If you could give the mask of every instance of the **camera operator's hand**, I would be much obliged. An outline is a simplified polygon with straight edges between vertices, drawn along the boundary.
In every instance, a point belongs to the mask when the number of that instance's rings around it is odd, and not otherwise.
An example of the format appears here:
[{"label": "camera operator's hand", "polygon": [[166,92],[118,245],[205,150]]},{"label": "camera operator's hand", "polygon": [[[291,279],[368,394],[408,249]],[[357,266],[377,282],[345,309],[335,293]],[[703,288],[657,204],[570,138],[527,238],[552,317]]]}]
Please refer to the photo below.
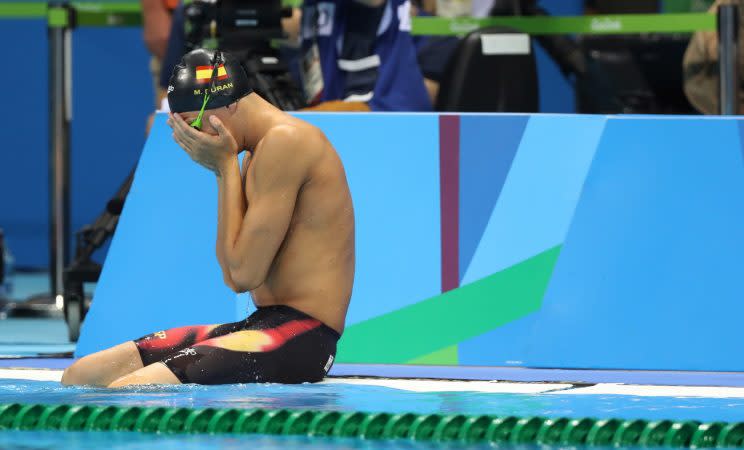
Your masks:
[{"label": "camera operator's hand", "polygon": [[143,24],[143,33],[146,46],[152,55],[163,61],[167,48],[172,21],[170,13],[164,4],[162,0],[142,0]]},{"label": "camera operator's hand", "polygon": [[218,134],[212,135],[197,130],[188,125],[178,114],[171,114],[168,123],[173,130],[173,138],[187,153],[197,163],[219,175],[238,154],[239,146],[233,137],[216,116],[209,116],[209,122]]}]

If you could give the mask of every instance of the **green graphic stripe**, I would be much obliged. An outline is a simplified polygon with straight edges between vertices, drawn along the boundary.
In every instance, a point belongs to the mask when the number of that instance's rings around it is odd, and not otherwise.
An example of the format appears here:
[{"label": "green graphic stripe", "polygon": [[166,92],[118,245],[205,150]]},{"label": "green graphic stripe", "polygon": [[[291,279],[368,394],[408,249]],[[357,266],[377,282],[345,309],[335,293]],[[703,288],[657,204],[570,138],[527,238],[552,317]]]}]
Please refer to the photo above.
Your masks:
[{"label": "green graphic stripe", "polygon": [[408,364],[417,365],[446,365],[455,366],[459,364],[458,351],[458,345],[453,345],[426,355],[407,361]]},{"label": "green graphic stripe", "polygon": [[48,10],[47,13],[47,22],[49,27],[54,28],[63,28],[68,26],[68,11],[63,8],[56,7]]},{"label": "green graphic stripe", "polygon": [[73,5],[77,13],[76,17],[78,26],[96,27],[114,27],[139,26],[142,24],[141,11],[141,7],[139,3],[126,2],[100,3],[74,2]]},{"label": "green graphic stripe", "polygon": [[141,6],[139,2],[122,2],[100,3],[78,2],[72,2],[73,6],[78,12],[101,13],[141,13]]},{"label": "green graphic stripe", "polygon": [[[449,19],[430,17],[421,17],[413,18],[413,33],[425,35],[461,35],[483,26],[501,25],[510,27],[532,34],[612,34],[635,33],[683,33],[716,29],[716,19],[714,15],[705,13],[684,13],[680,14],[645,14],[598,16],[554,17],[516,17],[466,18]],[[141,24],[140,2],[119,2],[111,3],[89,2],[72,2],[78,13],[78,26],[129,26]],[[30,3],[10,2],[0,4],[0,18],[43,18],[46,14],[46,2]],[[286,6],[299,6],[302,0],[283,0]]]},{"label": "green graphic stripe", "polygon": [[350,326],[345,332],[339,346],[338,361],[346,363],[375,363],[402,364],[487,332],[539,309],[545,292],[560,251],[559,245],[523,262],[471,284],[375,318]]},{"label": "green graphic stripe", "polygon": [[[142,26],[141,7],[140,2],[121,2],[107,3],[73,2],[73,6],[76,11],[77,26],[96,27],[113,27]],[[64,27],[68,25],[66,18],[61,12],[50,11],[47,15],[47,3],[19,3],[0,3],[0,19],[42,19],[47,17],[50,27]],[[301,5],[301,0],[284,0],[285,6],[297,7]]]},{"label": "green graphic stripe", "polygon": [[614,34],[637,33],[685,33],[716,29],[716,15],[705,13],[687,13],[685,14],[643,14],[596,16],[556,17],[513,17],[467,18],[448,19],[433,17],[421,17],[413,18],[412,34],[425,35],[462,35],[479,28],[497,25],[510,27],[531,34]]},{"label": "green graphic stripe", "polygon": [[0,3],[0,18],[9,19],[17,19],[44,18],[46,15],[47,7],[46,3],[30,3],[11,2],[7,3]]},{"label": "green graphic stripe", "polygon": [[521,417],[484,415],[441,414],[342,412],[333,411],[205,408],[207,409],[163,407],[15,404],[0,404],[0,430],[48,431],[125,432],[168,434],[229,434],[297,435],[311,437],[354,438],[368,440],[385,440],[402,439],[426,442],[461,444],[488,443],[494,445],[541,445],[574,447],[591,446],[607,448],[712,448],[744,448],[744,423],[739,423],[660,420],[656,421],[636,420],[525,416]]},{"label": "green graphic stripe", "polygon": [[109,13],[87,12],[79,12],[77,15],[77,26],[86,27],[136,27],[142,25],[142,20],[140,12],[132,13]]}]

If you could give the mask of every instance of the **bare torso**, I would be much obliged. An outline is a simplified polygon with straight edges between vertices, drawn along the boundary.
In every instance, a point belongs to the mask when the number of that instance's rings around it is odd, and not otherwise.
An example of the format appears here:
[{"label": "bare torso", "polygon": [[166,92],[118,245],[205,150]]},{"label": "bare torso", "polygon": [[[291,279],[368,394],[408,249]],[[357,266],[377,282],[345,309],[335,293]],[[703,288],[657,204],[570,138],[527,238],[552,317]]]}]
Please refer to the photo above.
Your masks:
[{"label": "bare torso", "polygon": [[[343,166],[335,150],[318,129],[298,119],[290,118],[287,123],[297,128],[307,137],[307,147],[295,149],[296,159],[290,163],[306,165],[307,174],[298,194],[288,231],[270,267],[265,282],[250,292],[256,306],[286,305],[301,311],[321,321],[337,331],[342,332],[352,290],[355,258],[354,243],[354,215],[351,198]],[[244,187],[249,185],[254,177],[253,164],[248,164]],[[261,157],[261,141],[254,152],[253,159]]]}]

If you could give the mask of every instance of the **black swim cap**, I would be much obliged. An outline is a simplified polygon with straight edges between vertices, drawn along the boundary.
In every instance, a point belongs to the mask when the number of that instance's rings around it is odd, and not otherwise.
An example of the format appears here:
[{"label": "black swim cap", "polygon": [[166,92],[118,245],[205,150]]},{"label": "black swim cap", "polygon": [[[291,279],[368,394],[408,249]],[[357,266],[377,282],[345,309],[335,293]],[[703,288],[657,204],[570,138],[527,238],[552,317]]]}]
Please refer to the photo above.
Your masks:
[{"label": "black swim cap", "polygon": [[[228,53],[219,51],[218,55],[213,50],[197,49],[184,55],[178,65],[176,65],[170,78],[167,96],[171,112],[199,111],[202,107],[204,98],[204,90],[209,88],[211,79],[212,83],[209,93],[209,99],[205,109],[212,109],[229,105],[248,95],[253,91],[250,86],[245,72],[239,61]],[[218,68],[213,80],[212,78],[215,61]]]}]

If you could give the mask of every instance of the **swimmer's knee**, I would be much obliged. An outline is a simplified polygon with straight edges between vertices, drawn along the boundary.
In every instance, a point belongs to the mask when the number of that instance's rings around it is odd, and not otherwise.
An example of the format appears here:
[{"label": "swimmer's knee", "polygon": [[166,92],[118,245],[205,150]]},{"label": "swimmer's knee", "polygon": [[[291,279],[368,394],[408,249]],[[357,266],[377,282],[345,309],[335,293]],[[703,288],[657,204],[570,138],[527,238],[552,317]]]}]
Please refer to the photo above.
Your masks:
[{"label": "swimmer's knee", "polygon": [[135,382],[130,381],[131,376],[127,375],[124,375],[107,385],[108,388],[119,388],[135,384],[137,383]]},{"label": "swimmer's knee", "polygon": [[77,360],[64,371],[62,376],[61,383],[66,386],[78,386],[83,385],[104,386],[108,383],[101,379],[100,360],[91,357],[94,355],[88,355]]},{"label": "swimmer's knee", "polygon": [[85,358],[76,361],[71,365],[63,371],[61,382],[65,386],[89,384],[86,379]]},{"label": "swimmer's knee", "polygon": [[141,359],[134,343],[128,342],[81,358],[76,361],[63,372],[61,383],[65,385],[83,385],[106,386],[114,380],[124,375],[132,372],[142,367]]},{"label": "swimmer's knee", "polygon": [[158,362],[147,366],[129,374],[120,377],[107,385],[108,388],[119,388],[134,385],[169,384],[180,384],[182,383],[164,363]]}]

